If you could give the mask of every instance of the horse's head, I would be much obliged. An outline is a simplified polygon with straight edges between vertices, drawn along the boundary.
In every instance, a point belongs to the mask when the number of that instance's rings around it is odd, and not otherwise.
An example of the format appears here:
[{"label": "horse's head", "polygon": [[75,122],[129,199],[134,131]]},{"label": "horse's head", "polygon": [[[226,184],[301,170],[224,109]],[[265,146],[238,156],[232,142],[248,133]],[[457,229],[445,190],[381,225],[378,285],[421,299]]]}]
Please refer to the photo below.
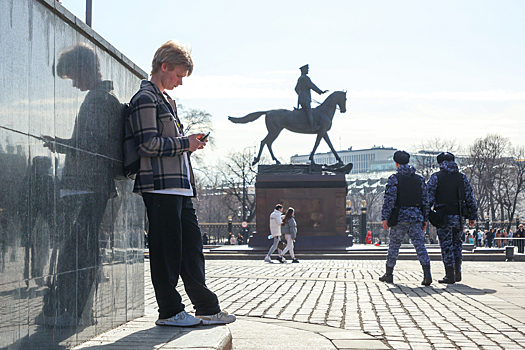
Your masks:
[{"label": "horse's head", "polygon": [[347,101],[346,95],[346,91],[341,91],[343,92],[339,92],[339,95],[337,100],[337,104],[339,107],[341,113],[345,113],[346,111],[346,99]]}]

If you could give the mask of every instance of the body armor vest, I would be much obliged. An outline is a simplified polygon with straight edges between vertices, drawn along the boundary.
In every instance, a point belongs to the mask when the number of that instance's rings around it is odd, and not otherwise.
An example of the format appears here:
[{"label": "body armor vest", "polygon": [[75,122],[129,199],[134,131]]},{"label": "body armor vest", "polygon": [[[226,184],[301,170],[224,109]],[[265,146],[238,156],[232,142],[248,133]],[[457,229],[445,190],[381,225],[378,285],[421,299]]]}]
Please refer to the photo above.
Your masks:
[{"label": "body armor vest", "polygon": [[397,197],[396,206],[401,207],[420,207],[421,209],[422,203],[421,184],[421,180],[418,175],[407,176],[396,174],[398,182],[397,189]]},{"label": "body armor vest", "polygon": [[445,171],[440,171],[436,173],[438,180],[435,201],[436,205],[444,205],[448,215],[459,215],[459,202],[464,199],[465,193],[463,181],[463,177],[461,173],[449,173]]}]

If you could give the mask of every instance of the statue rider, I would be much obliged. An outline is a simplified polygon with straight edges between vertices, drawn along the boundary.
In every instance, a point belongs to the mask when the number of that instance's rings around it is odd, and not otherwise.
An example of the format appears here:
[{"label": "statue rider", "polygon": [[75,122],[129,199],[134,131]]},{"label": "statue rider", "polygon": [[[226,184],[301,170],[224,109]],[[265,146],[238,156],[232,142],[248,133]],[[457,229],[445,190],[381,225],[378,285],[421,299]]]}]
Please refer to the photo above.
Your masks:
[{"label": "statue rider", "polygon": [[316,86],[307,75],[309,71],[309,67],[307,63],[306,65],[300,67],[301,75],[298,80],[296,85],[295,90],[298,95],[298,109],[300,105],[307,115],[310,125],[314,128],[320,127],[314,123],[313,116],[311,106],[311,95],[310,90],[313,90],[319,94],[325,94],[328,90],[323,91]]}]

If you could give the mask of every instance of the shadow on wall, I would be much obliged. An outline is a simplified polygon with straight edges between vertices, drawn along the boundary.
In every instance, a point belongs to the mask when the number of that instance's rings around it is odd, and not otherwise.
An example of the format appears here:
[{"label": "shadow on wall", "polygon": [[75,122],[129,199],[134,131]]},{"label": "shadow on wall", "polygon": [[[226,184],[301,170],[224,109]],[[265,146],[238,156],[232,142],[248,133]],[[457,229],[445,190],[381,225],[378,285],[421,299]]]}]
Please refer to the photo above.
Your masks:
[{"label": "shadow on wall", "polygon": [[[3,273],[8,263],[10,269],[4,280],[17,281],[0,287],[0,305],[7,306],[0,316],[4,325],[9,325],[0,334],[0,345],[15,349],[47,349],[68,348],[82,341],[81,334],[88,338],[99,332],[125,322],[129,300],[117,297],[120,290],[126,296],[126,264],[109,268],[109,273],[117,272],[121,275],[113,281],[109,291],[115,300],[99,296],[99,303],[118,303],[124,314],[119,320],[113,308],[107,308],[105,318],[100,316],[103,305],[96,306],[100,283],[109,279],[103,271],[103,260],[107,254],[113,254],[112,262],[126,261],[129,252],[122,248],[121,256],[115,257],[114,227],[128,186],[122,181],[116,181],[122,173],[121,146],[123,129],[120,116],[122,106],[114,92],[113,82],[102,78],[99,58],[92,46],[80,42],[60,54],[56,66],[56,76],[72,81],[72,88],[86,93],[78,111],[70,139],[44,135],[39,137],[29,134],[23,134],[38,140],[56,156],[53,157],[24,155],[21,145],[17,153],[9,143],[0,148],[0,162],[7,171],[0,172],[0,187],[5,196],[0,202],[0,268]],[[29,300],[29,306],[21,308],[23,313],[29,312],[20,319],[18,313],[4,314],[9,308],[16,309],[17,300]],[[23,277],[18,275],[17,255],[24,255]],[[135,242],[120,243],[125,247],[142,247],[142,242]]]},{"label": "shadow on wall", "polygon": [[121,128],[119,117],[121,105],[113,90],[113,81],[102,81],[99,58],[93,48],[83,43],[79,43],[60,54],[57,65],[57,75],[64,79],[71,79],[73,87],[81,91],[88,91],[79,109],[71,137],[67,139],[49,136],[42,136],[46,141],[43,145],[51,150],[65,155],[64,165],[57,195],[57,213],[58,253],[53,249],[53,258],[49,269],[56,269],[48,275],[57,276],[46,283],[48,288],[45,294],[42,314],[37,316],[36,323],[41,325],[62,327],[94,324],[94,317],[92,307],[92,299],[97,289],[100,272],[99,232],[109,198],[118,197],[114,181],[119,164],[117,155],[110,152],[120,149],[117,143]]}]

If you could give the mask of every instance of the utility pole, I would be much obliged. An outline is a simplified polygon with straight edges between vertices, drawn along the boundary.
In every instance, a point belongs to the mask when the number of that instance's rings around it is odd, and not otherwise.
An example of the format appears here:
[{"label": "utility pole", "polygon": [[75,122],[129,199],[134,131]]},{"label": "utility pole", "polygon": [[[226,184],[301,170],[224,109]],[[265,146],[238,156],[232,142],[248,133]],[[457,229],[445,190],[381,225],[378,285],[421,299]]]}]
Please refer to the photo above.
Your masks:
[{"label": "utility pole", "polygon": [[86,24],[90,27],[92,27],[92,0],[86,0]]}]

